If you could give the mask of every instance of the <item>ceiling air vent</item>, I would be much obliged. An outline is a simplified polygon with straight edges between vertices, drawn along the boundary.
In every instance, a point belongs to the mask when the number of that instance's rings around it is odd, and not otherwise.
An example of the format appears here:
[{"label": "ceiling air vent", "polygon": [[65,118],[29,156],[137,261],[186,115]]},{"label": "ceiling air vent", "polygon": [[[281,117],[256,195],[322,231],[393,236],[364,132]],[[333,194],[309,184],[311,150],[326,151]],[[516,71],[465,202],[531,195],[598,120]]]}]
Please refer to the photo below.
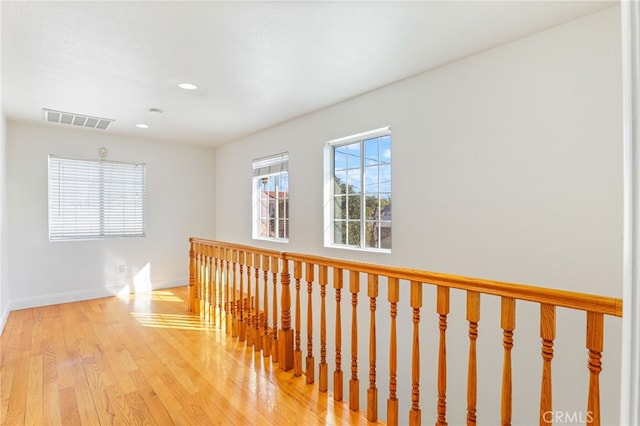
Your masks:
[{"label": "ceiling air vent", "polygon": [[43,118],[45,122],[52,123],[66,124],[70,125],[106,130],[109,126],[115,120],[111,119],[88,116],[79,114],[59,111],[43,108]]}]

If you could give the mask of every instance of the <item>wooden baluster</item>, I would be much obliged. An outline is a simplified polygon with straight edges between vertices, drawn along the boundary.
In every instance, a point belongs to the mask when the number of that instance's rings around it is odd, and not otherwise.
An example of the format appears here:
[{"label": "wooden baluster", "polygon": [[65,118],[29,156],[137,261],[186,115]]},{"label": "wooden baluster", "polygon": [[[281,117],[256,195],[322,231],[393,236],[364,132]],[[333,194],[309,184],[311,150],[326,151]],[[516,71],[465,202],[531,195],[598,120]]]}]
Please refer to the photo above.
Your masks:
[{"label": "wooden baluster", "polygon": [[196,264],[195,243],[191,241],[190,245],[189,258],[189,288],[188,309],[190,313],[195,313],[195,298],[196,276]]},{"label": "wooden baluster", "polygon": [[204,312],[203,313],[204,292],[203,288],[204,284],[204,263],[205,263],[203,251],[205,246],[200,245],[198,255],[198,271],[197,275],[198,279],[198,291],[197,291],[199,303],[199,312],[201,317],[203,316]]},{"label": "wooden baluster", "polygon": [[326,288],[328,281],[327,266],[321,265],[318,266],[319,272],[319,278],[321,301],[320,336],[320,352],[319,375],[319,392],[327,392],[328,388],[328,365],[326,361]]},{"label": "wooden baluster", "polygon": [[261,265],[261,256],[255,252],[253,264],[254,265],[255,287],[255,299],[254,318],[253,322],[254,326],[254,352],[258,352],[262,351],[262,328],[260,312],[260,277],[259,272]]},{"label": "wooden baluster", "polygon": [[224,265],[220,258],[220,247],[213,247],[213,261],[215,265],[215,278],[216,282],[215,285],[214,312],[213,321],[213,325],[216,325],[216,320],[220,320],[220,325],[222,325],[222,297],[223,293],[222,286],[223,274],[222,276]]},{"label": "wooden baluster", "polygon": [[391,426],[398,426],[399,418],[397,392],[397,325],[396,321],[397,315],[397,304],[399,301],[399,279],[390,277],[388,279],[388,300],[390,303],[390,314],[391,318],[390,331],[389,362],[390,375],[389,388],[389,397],[387,401],[387,424]]},{"label": "wooden baluster", "polygon": [[352,310],[351,341],[351,378],[349,382],[349,408],[354,411],[359,411],[359,390],[358,367],[358,338],[357,315],[358,296],[360,285],[360,279],[358,271],[350,271],[350,286]]},{"label": "wooden baluster", "polygon": [[294,261],[294,275],[296,295],[295,318],[295,337],[294,360],[294,376],[302,376],[302,362],[301,339],[301,317],[300,284],[302,273],[302,263],[299,261]]},{"label": "wooden baluster", "polygon": [[446,417],[446,400],[447,378],[446,338],[447,321],[447,317],[450,307],[450,291],[449,287],[437,286],[437,311],[439,315],[439,330],[440,328],[439,343],[438,370],[438,396],[437,411],[438,415],[437,419],[436,426],[447,426]]},{"label": "wooden baluster", "polygon": [[207,289],[206,285],[207,281],[207,258],[206,254],[207,246],[205,245],[201,245],[200,266],[200,288],[199,295],[201,303],[200,304],[200,311],[202,317],[206,317],[206,305]]},{"label": "wooden baluster", "polygon": [[238,251],[239,275],[239,287],[240,291],[238,307],[238,337],[240,342],[246,342],[246,333],[245,310],[245,304],[246,302],[244,290],[244,279],[245,257],[245,251]]},{"label": "wooden baluster", "polygon": [[515,299],[508,297],[501,297],[501,327],[503,330],[503,345],[504,349],[503,364],[502,390],[501,407],[501,424],[504,426],[511,424],[512,406],[512,380],[511,357],[511,352],[513,345],[513,331],[515,328]]},{"label": "wooden baluster", "polygon": [[341,291],[343,287],[343,270],[339,268],[333,268],[333,274],[336,303],[335,341],[336,364],[334,374],[334,387],[333,392],[335,401],[342,401],[343,397],[343,372],[341,368],[342,360],[342,333],[341,310]]},{"label": "wooden baluster", "polygon": [[201,268],[201,292],[200,290],[201,298],[201,317],[205,320],[207,317],[207,307],[208,299],[207,301],[208,293],[208,260],[207,251],[208,247],[205,245],[203,245],[201,251],[202,249]]},{"label": "wooden baluster", "polygon": [[587,414],[586,419],[588,425],[600,426],[600,396],[599,375],[602,369],[602,361],[601,363],[604,339],[604,315],[600,313],[587,312],[587,321],[586,344],[588,351],[589,386],[588,395]]},{"label": "wooden baluster", "polygon": [[278,327],[278,302],[277,287],[279,268],[279,257],[271,257],[272,284],[273,288],[273,296],[272,300],[273,308],[272,323],[273,321],[272,330],[270,334],[270,342],[272,362],[277,363],[279,362],[279,350],[278,346],[279,342]]},{"label": "wooden baluster", "polygon": [[420,309],[422,306],[422,283],[411,280],[410,295],[410,303],[413,313],[413,331],[412,354],[412,369],[411,378],[412,382],[411,403],[411,409],[409,415],[409,425],[416,426],[421,424],[421,411],[419,403],[420,369],[420,352],[419,333]]},{"label": "wooden baluster", "polygon": [[315,370],[313,352],[313,327],[312,304],[312,290],[314,278],[314,269],[315,265],[310,263],[306,263],[305,267],[307,287],[307,346],[306,369],[306,384],[312,384],[315,380]]},{"label": "wooden baluster", "polygon": [[264,254],[262,257],[263,281],[263,316],[261,337],[262,341],[262,352],[264,357],[270,357],[271,340],[268,328],[269,317],[268,312],[269,307],[268,288],[268,274],[270,267],[270,257]]},{"label": "wooden baluster", "polygon": [[195,311],[196,315],[201,315],[201,255],[200,251],[201,249],[200,244],[197,244],[196,255],[196,277],[195,300]]},{"label": "wooden baluster", "polygon": [[[214,250],[216,269],[216,315],[219,325],[222,326],[222,317],[223,307],[222,303],[224,294],[224,265],[223,261],[221,257],[222,256],[220,247],[216,247]],[[214,325],[216,322],[216,318],[214,318]]]},{"label": "wooden baluster", "polygon": [[213,269],[212,246],[206,246],[206,250],[205,254],[206,258],[206,268],[207,272],[206,277],[207,300],[205,317],[209,316],[207,317],[210,323],[212,319],[212,284],[213,280],[212,277],[213,273]]},{"label": "wooden baluster", "polygon": [[470,339],[469,348],[468,373],[467,394],[467,426],[476,425],[477,387],[477,366],[476,343],[478,336],[478,323],[480,319],[480,293],[473,291],[467,291],[467,309],[466,317],[469,324],[469,330],[468,334]]},{"label": "wooden baluster", "polygon": [[290,284],[289,261],[283,258],[282,262],[281,283],[282,287],[281,292],[282,310],[281,308],[282,327],[280,334],[280,347],[279,366],[281,370],[288,371],[292,369],[294,364],[293,357],[293,330],[291,327],[291,305]]},{"label": "wooden baluster", "polygon": [[200,288],[199,292],[200,298],[200,314],[202,318],[206,318],[206,297],[207,293],[206,284],[206,274],[207,270],[206,265],[207,260],[206,257],[206,245],[201,245],[200,262]]},{"label": "wooden baluster", "polygon": [[216,323],[216,315],[218,307],[217,302],[218,304],[218,258],[217,254],[218,252],[218,248],[212,245],[210,249],[211,259],[211,319],[210,317],[211,322],[215,327]]},{"label": "wooden baluster", "polygon": [[253,254],[247,251],[246,256],[247,280],[247,309],[245,317],[246,317],[246,342],[247,346],[252,347],[254,344],[253,313],[252,287],[251,280],[252,275],[251,271],[253,264]]},{"label": "wooden baluster", "polygon": [[378,413],[378,390],[376,384],[376,369],[377,355],[376,351],[377,347],[376,340],[376,300],[378,296],[378,275],[372,274],[368,274],[368,292],[367,294],[370,299],[370,322],[369,345],[369,387],[367,390],[367,419],[372,422],[376,422]]},{"label": "wooden baluster", "polygon": [[233,296],[231,292],[231,281],[232,277],[231,270],[231,263],[232,249],[225,249],[225,257],[226,275],[225,282],[226,286],[225,291],[225,314],[226,334],[232,334],[233,323],[232,316],[232,302]]},{"label": "wooden baluster", "polygon": [[218,247],[219,267],[219,290],[218,305],[219,317],[218,315],[220,329],[224,331],[223,324],[223,318],[225,318],[226,310],[226,285],[227,279],[225,263],[226,261],[226,251],[223,247]]},{"label": "wooden baluster", "polygon": [[230,250],[231,254],[232,269],[231,272],[231,293],[230,304],[231,322],[232,326],[231,329],[231,333],[232,337],[238,337],[238,313],[237,272],[238,254],[238,250]]},{"label": "wooden baluster", "polygon": [[540,425],[551,425],[554,419],[549,419],[548,413],[552,412],[552,373],[551,364],[553,356],[553,342],[555,338],[556,329],[555,324],[555,305],[541,304],[540,335],[542,342],[542,348],[541,353],[543,360],[543,364],[540,403],[540,417],[539,419]]}]

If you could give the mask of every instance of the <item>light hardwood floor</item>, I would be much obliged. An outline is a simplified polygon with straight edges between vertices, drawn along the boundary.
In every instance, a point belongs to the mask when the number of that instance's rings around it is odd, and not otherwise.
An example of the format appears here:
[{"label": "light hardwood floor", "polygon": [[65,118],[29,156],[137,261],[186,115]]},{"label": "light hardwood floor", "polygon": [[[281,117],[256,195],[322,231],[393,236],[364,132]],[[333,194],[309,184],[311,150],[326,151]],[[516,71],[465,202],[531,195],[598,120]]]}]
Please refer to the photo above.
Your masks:
[{"label": "light hardwood floor", "polygon": [[137,295],[129,295],[15,311],[11,313],[0,341],[0,424],[5,425],[134,425],[138,424],[177,425],[312,425],[369,424],[362,412],[351,412],[344,403],[335,403],[330,394],[320,393],[317,385],[306,385],[303,377],[294,378],[292,372],[283,372],[244,344],[226,336],[224,331],[186,312],[186,286]]}]

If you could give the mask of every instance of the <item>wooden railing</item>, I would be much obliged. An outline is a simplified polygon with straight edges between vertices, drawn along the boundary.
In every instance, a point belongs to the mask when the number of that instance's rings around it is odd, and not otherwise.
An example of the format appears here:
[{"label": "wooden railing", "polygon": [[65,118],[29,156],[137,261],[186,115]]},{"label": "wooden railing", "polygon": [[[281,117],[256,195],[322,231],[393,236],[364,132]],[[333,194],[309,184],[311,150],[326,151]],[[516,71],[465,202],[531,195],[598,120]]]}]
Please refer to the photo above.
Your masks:
[{"label": "wooden railing", "polygon": [[[618,299],[516,284],[271,250],[222,242],[191,238],[190,255],[189,310],[217,324],[231,336],[236,337],[286,371],[293,370],[293,376],[305,375],[306,383],[316,382],[316,363],[314,345],[319,345],[318,382],[320,391],[327,392],[329,385],[329,365],[327,361],[327,326],[335,326],[332,333],[333,399],[343,401],[345,368],[348,376],[349,408],[360,410],[360,378],[363,373],[358,354],[358,345],[367,334],[368,364],[366,394],[366,415],[371,422],[378,419],[379,390],[377,385],[380,369],[377,363],[381,348],[388,350],[388,388],[386,392],[386,420],[389,425],[406,424],[418,425],[422,423],[420,394],[421,342],[421,310],[423,303],[423,289],[435,287],[438,322],[436,425],[447,425],[447,331],[451,289],[466,291],[466,320],[468,324],[468,349],[466,422],[470,425],[476,424],[478,361],[476,346],[482,295],[491,295],[500,297],[502,340],[501,424],[510,425],[512,417],[512,353],[517,301],[528,301],[539,305],[542,366],[539,404],[541,425],[553,423],[553,418],[544,414],[552,412],[552,372],[557,308],[568,308],[586,312],[587,369],[589,380],[585,422],[600,425],[600,378],[605,315],[622,317],[622,301]],[[411,367],[409,412],[400,417],[398,382],[398,347],[410,348]],[[409,341],[399,341],[398,312],[410,309],[412,322]],[[331,296],[336,315],[327,321],[327,289],[331,277]],[[388,314],[381,314],[379,307],[380,282],[388,302]],[[389,324],[388,336],[377,335],[378,320]],[[363,309],[368,311],[368,333],[363,332],[366,325],[359,322]],[[351,319],[344,321],[342,314],[351,304]],[[303,323],[306,327],[306,349],[302,343]],[[408,291],[409,298],[401,304],[400,295]],[[343,334],[350,343],[348,350],[343,347]],[[294,321],[292,321],[292,290],[294,295]],[[304,318],[301,307],[305,304],[307,309]],[[319,328],[319,342],[313,335]],[[320,301],[312,300],[319,293]],[[361,290],[361,280],[367,284]],[[307,352],[303,364],[303,349]],[[306,289],[306,303],[302,300]],[[291,290],[291,272],[294,286]]]}]

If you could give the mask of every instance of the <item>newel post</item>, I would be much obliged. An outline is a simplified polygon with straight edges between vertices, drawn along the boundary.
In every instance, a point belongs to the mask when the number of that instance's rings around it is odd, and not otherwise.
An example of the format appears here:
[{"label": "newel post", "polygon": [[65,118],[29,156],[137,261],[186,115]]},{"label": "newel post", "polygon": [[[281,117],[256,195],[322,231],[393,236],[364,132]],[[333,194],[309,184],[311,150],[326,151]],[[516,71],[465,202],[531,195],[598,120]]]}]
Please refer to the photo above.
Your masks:
[{"label": "newel post", "polygon": [[281,295],[281,321],[282,327],[280,335],[280,346],[279,367],[281,370],[288,371],[292,369],[294,364],[294,358],[293,354],[294,344],[294,333],[291,327],[291,306],[290,283],[290,274],[288,268],[289,263],[286,257],[282,257],[281,286],[282,284]]}]

